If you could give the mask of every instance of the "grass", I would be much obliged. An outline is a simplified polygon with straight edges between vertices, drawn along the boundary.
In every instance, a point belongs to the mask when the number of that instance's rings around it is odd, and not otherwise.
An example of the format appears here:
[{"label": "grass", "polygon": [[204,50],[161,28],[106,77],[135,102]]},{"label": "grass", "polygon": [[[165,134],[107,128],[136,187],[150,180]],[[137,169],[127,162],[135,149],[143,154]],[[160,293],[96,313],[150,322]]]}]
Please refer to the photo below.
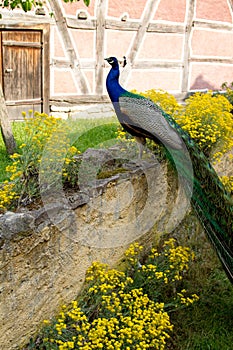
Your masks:
[{"label": "grass", "polygon": [[[87,148],[95,148],[106,147],[115,143],[117,129],[119,125],[115,117],[109,118],[89,119],[88,122],[84,119],[80,119],[73,121],[68,121],[71,127],[72,132],[70,136],[74,146],[76,146],[80,152],[84,152]],[[0,183],[7,179],[7,175],[5,170],[6,166],[10,164],[11,160],[6,152],[4,142],[0,133]],[[17,146],[18,146],[24,142],[23,126],[23,122],[13,122],[12,127],[13,133],[16,140]]]},{"label": "grass", "polygon": [[[200,297],[200,301],[194,305],[188,310],[181,310],[172,316],[172,322],[175,326],[171,345],[171,349],[176,350],[203,350],[207,349],[214,350],[228,350],[232,349],[233,339],[233,322],[232,318],[233,312],[233,304],[232,287],[226,278],[225,273],[216,265],[209,276],[202,276],[202,289],[197,293]],[[192,280],[189,284],[195,284],[197,280]]]},{"label": "grass", "polygon": [[[11,162],[11,160],[6,151],[2,136],[1,132],[0,135],[0,182],[3,182],[7,177],[7,175],[5,170],[6,166],[10,164]],[[13,134],[15,138],[17,146],[19,146],[23,141],[23,133],[22,122],[13,122],[12,124],[12,128]]]},{"label": "grass", "polygon": [[170,316],[174,326],[174,330],[172,338],[167,349],[178,350],[231,350],[233,342],[233,288],[226,275],[211,244],[210,244],[195,217],[190,217],[191,221],[196,223],[196,232],[190,236],[186,233],[182,233],[183,238],[178,238],[185,244],[194,250],[196,258],[196,262],[191,270],[185,283],[185,288],[196,293],[201,299],[186,310],[179,310]]},{"label": "grass", "polygon": [[119,124],[115,118],[104,118],[102,119],[91,120],[85,121],[87,120],[79,120],[71,123],[72,130],[73,130],[71,134],[71,138],[79,151],[84,152],[88,148],[95,148],[106,147],[115,143],[117,129]]}]

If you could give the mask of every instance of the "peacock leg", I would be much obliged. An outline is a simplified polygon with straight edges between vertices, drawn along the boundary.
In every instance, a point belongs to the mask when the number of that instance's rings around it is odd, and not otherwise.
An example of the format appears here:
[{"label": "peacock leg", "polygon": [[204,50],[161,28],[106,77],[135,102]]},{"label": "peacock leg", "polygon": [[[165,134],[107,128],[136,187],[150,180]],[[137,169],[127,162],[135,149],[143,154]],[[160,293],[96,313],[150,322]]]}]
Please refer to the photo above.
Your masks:
[{"label": "peacock leg", "polygon": [[139,158],[141,161],[142,157],[142,156],[145,144],[146,144],[146,139],[144,137],[134,136],[135,139],[137,143],[139,151]]}]

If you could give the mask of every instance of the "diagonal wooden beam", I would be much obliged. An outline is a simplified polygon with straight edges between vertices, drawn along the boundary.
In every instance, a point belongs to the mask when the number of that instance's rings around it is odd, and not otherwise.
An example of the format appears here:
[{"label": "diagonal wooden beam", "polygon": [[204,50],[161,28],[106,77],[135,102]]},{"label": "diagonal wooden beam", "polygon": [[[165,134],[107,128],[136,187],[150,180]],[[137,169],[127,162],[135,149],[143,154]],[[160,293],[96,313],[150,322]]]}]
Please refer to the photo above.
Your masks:
[{"label": "diagonal wooden beam", "polygon": [[107,0],[98,0],[97,7],[97,11],[96,15],[97,19],[96,26],[96,43],[95,58],[96,62],[95,79],[96,84],[95,87],[95,92],[98,96],[103,94],[103,88],[104,66],[104,59],[105,37],[105,21],[107,5]]},{"label": "diagonal wooden beam", "polygon": [[133,66],[138,51],[143,42],[143,39],[145,35],[150,22],[154,16],[156,7],[159,4],[160,0],[148,0],[145,7],[141,22],[138,30],[132,44],[130,52],[128,56],[129,60]]},{"label": "diagonal wooden beam", "polygon": [[229,4],[231,9],[232,15],[233,17],[233,0],[229,0]]},{"label": "diagonal wooden beam", "polygon": [[76,81],[82,93],[85,94],[89,93],[89,90],[84,76],[82,71],[80,67],[80,63],[79,58],[74,48],[70,34],[64,17],[61,8],[60,1],[58,0],[49,0],[50,5],[55,17],[56,24],[64,45],[67,56],[70,62],[70,66],[73,72]]},{"label": "diagonal wooden beam", "polygon": [[[134,39],[132,43],[130,51],[127,57],[127,58],[132,66],[133,66],[137,53],[139,50],[143,42],[143,40],[149,26],[150,22],[153,18],[158,5],[161,0],[148,0],[145,7],[141,20],[141,22],[138,29]],[[130,69],[127,69],[122,72],[122,77],[121,82],[125,82],[130,72]]]}]

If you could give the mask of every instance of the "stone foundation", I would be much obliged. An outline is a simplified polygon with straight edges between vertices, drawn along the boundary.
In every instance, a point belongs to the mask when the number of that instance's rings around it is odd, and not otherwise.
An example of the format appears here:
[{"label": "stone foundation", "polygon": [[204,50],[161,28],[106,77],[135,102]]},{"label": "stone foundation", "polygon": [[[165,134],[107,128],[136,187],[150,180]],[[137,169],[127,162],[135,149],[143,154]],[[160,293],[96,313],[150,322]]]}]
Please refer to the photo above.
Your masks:
[{"label": "stone foundation", "polygon": [[149,247],[154,239],[173,223],[181,221],[185,213],[175,211],[177,197],[171,182],[167,183],[166,167],[161,165],[155,160],[128,163],[128,171],[103,180],[96,180],[94,185],[87,185],[85,193],[83,191],[67,196],[54,195],[52,200],[46,202],[45,196],[43,207],[30,211],[25,209],[20,212],[8,212],[0,217],[0,276],[1,280],[0,289],[0,350],[20,349],[40,328],[44,319],[49,319],[58,311],[61,304],[70,302],[81,290],[85,277],[85,272],[92,262],[97,260],[111,265],[116,265],[122,257],[124,251],[133,241],[138,240]]}]

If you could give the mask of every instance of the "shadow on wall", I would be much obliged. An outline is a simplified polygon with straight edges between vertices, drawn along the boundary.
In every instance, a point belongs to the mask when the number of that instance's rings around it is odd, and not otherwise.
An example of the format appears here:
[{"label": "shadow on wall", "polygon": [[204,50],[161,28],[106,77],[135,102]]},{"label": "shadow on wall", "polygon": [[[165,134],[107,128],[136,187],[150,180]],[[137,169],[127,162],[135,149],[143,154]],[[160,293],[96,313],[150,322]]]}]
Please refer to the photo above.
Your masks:
[{"label": "shadow on wall", "polygon": [[190,88],[190,90],[201,90],[205,89],[210,90],[216,90],[216,87],[208,82],[204,79],[202,74],[200,74],[200,76],[199,74]]}]

